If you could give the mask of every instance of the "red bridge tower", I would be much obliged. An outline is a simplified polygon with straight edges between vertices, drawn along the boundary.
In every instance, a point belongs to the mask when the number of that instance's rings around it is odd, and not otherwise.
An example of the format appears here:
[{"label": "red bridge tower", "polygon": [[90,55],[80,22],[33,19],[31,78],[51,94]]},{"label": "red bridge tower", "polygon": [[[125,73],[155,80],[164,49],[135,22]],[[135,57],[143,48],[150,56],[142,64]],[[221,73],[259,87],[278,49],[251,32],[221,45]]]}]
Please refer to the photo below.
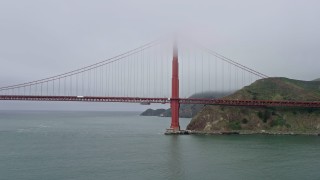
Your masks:
[{"label": "red bridge tower", "polygon": [[180,106],[179,99],[179,76],[178,72],[179,68],[178,59],[178,50],[176,41],[175,40],[173,47],[173,51],[172,70],[172,93],[170,101],[171,109],[171,123],[170,130],[174,132],[180,131],[179,118],[179,110]]}]

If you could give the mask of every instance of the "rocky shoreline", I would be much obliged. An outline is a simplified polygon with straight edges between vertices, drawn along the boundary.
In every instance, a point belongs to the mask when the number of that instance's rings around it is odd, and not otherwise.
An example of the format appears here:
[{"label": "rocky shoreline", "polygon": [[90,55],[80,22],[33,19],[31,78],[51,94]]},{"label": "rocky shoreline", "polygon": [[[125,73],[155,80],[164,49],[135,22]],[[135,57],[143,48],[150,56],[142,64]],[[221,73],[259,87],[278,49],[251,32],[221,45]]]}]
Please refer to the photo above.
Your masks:
[{"label": "rocky shoreline", "polygon": [[201,135],[288,135],[297,136],[301,135],[306,136],[320,136],[320,132],[306,132],[301,133],[295,132],[265,132],[247,131],[215,131],[211,132],[197,131],[187,130],[188,134]]},{"label": "rocky shoreline", "polygon": [[186,130],[182,130],[175,132],[170,130],[170,129],[166,129],[168,130],[163,134],[168,135],[270,135],[279,136],[277,135],[284,136],[320,136],[320,132],[278,132],[269,132],[263,131],[259,132],[255,131],[216,131],[208,132],[202,131]]}]

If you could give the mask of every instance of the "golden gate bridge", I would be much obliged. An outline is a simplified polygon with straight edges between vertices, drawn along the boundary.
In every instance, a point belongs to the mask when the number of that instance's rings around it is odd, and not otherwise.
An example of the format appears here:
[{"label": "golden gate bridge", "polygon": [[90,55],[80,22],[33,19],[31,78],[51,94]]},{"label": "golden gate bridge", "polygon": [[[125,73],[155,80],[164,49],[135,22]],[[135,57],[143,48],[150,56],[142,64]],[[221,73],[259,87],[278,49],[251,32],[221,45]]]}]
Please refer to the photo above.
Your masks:
[{"label": "golden gate bridge", "polygon": [[119,55],[82,68],[61,74],[46,78],[19,84],[0,87],[0,100],[37,101],[68,101],[91,102],[112,102],[135,103],[147,104],[154,103],[170,104],[171,108],[171,123],[170,130],[173,132],[180,132],[179,117],[179,110],[180,104],[201,104],[234,106],[272,106],[297,107],[320,108],[320,102],[310,101],[283,101],[238,99],[216,98],[188,98],[193,94],[197,93],[235,91],[259,79],[267,78],[268,76],[253,69],[243,65],[216,52],[194,43],[179,43],[179,50],[176,42],[168,41],[156,40],[134,49]]}]

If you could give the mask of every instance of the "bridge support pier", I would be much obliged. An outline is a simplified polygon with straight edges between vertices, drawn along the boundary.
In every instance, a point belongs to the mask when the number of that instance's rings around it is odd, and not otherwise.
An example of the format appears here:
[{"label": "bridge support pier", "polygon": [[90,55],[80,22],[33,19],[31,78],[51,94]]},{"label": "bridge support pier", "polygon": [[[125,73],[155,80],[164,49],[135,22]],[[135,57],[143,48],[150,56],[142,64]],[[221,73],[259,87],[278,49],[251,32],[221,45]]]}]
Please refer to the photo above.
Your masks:
[{"label": "bridge support pier", "polygon": [[179,105],[179,100],[171,100],[171,123],[170,130],[174,132],[180,131],[179,118],[179,109],[180,103]]},{"label": "bridge support pier", "polygon": [[178,61],[178,51],[176,41],[174,44],[173,51],[172,70],[172,95],[170,100],[171,110],[171,125],[169,130],[174,132],[178,132],[180,131],[179,118],[179,110],[180,106],[179,97],[179,79],[178,72],[179,68]]}]

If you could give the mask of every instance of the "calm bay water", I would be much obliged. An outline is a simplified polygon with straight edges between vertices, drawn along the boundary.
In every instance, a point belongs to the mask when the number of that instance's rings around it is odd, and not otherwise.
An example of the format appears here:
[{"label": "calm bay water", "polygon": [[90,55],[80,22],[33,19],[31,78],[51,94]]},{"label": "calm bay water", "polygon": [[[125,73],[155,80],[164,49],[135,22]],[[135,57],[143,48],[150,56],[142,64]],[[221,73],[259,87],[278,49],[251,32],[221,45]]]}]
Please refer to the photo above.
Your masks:
[{"label": "calm bay water", "polygon": [[[240,136],[199,136],[195,135],[183,136],[166,136],[162,134],[169,125],[171,119],[156,117],[140,117],[136,112],[56,112],[34,111],[0,111],[0,180],[12,179],[16,180],[23,179],[75,179],[79,180],[100,179],[237,179],[320,179],[320,137],[306,136],[264,136],[260,135]],[[191,119],[181,119],[183,129]]]}]

